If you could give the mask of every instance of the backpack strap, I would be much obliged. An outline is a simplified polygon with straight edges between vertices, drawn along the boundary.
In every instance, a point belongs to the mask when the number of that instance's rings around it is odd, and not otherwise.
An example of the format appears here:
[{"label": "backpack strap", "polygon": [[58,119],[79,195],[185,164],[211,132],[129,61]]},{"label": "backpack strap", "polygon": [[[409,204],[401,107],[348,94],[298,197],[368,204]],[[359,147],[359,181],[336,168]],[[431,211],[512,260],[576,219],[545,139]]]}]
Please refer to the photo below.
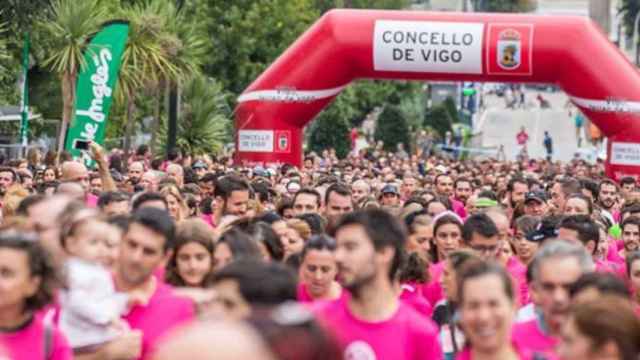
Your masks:
[{"label": "backpack strap", "polygon": [[53,311],[46,313],[43,319],[44,330],[43,335],[43,350],[44,360],[50,359],[53,354],[53,346],[54,326],[52,321],[53,315]]}]

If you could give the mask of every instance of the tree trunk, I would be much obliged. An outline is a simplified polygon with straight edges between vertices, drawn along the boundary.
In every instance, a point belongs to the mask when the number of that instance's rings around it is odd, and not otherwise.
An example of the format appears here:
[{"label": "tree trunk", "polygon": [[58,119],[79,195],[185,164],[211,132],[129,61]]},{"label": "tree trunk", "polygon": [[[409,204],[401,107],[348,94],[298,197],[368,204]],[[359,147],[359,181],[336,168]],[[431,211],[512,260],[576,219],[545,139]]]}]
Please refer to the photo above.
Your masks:
[{"label": "tree trunk", "polygon": [[71,121],[75,97],[75,89],[76,71],[68,71],[62,74],[61,85],[63,105],[62,121],[58,137],[58,144],[55,164],[58,165],[61,153],[64,149],[67,130]]},{"label": "tree trunk", "polygon": [[124,163],[128,168],[128,160],[130,156],[131,141],[131,137],[134,125],[133,114],[135,110],[135,102],[134,98],[130,97],[127,100],[127,108],[125,129],[124,148]]},{"label": "tree trunk", "polygon": [[159,86],[155,92],[154,97],[155,95],[155,104],[154,115],[153,120],[151,126],[151,133],[150,148],[152,152],[156,152],[155,151],[157,145],[159,128],[160,124],[160,116],[162,103],[164,98],[163,93],[164,86]]}]

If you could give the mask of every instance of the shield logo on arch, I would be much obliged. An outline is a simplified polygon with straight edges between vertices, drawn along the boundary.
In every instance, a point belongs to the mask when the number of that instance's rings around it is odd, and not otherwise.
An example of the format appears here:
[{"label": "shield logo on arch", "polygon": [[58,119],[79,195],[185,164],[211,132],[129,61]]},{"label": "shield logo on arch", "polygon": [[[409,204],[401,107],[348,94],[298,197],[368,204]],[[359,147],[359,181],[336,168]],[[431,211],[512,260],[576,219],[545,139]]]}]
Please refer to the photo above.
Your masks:
[{"label": "shield logo on arch", "polygon": [[275,138],[274,140],[275,144],[274,149],[275,147],[275,152],[282,153],[289,153],[291,150],[291,132],[287,130],[276,130],[275,133]]},{"label": "shield logo on arch", "polygon": [[513,28],[510,28],[503,31],[499,34],[497,46],[497,63],[502,69],[509,70],[517,69],[521,65],[522,50],[521,33]]}]

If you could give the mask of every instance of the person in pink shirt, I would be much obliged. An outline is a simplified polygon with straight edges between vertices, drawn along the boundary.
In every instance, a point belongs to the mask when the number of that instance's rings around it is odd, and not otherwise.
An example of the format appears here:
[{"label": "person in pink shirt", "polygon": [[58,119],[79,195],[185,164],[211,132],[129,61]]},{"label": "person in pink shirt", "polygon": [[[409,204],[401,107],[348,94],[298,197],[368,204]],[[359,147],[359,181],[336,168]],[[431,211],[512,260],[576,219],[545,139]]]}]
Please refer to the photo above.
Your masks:
[{"label": "person in pink shirt", "polygon": [[38,238],[14,233],[5,233],[0,236],[0,347],[5,352],[9,359],[32,360],[68,360],[73,358],[71,349],[64,335],[53,324],[50,320],[46,320],[36,313],[53,301],[55,291],[61,283],[57,270],[45,250],[38,242]]},{"label": "person in pink shirt", "polygon": [[[134,212],[121,241],[119,261],[113,277],[116,289],[129,295],[132,305],[129,312],[123,318],[132,330],[105,346],[100,347],[77,359],[111,358],[148,359],[164,337],[180,326],[188,323],[194,319],[195,306],[191,300],[176,295],[171,287],[158,280],[153,274],[155,269],[168,260],[173,248],[175,232],[175,225],[167,211],[150,207],[144,207]],[[113,351],[127,351],[126,356],[112,356]]]},{"label": "person in pink shirt", "polygon": [[335,240],[325,235],[319,235],[311,238],[305,245],[301,253],[301,263],[299,271],[299,276],[300,280],[298,285],[297,292],[298,301],[303,302],[311,302],[319,300],[328,301],[337,299],[347,294],[335,280],[338,271],[334,253],[336,249]]},{"label": "person in pink shirt", "polygon": [[437,304],[444,296],[443,290],[441,284],[441,276],[445,265],[445,261],[450,253],[457,250],[461,247],[462,239],[462,221],[458,215],[449,211],[438,215],[434,219],[433,231],[434,235],[434,246],[432,250],[432,262],[429,267],[430,279],[428,283],[423,286],[423,294],[428,301],[433,305]]},{"label": "person in pink shirt", "polygon": [[636,314],[640,315],[640,251],[635,251],[627,255],[626,264],[626,273],[630,289],[631,289],[632,297],[631,297],[636,309]]},{"label": "person in pink shirt", "polygon": [[343,287],[353,295],[347,299],[340,299],[317,308],[316,315],[326,328],[333,332],[341,347],[345,359],[427,359],[440,360],[443,355],[437,339],[437,329],[433,323],[399,300],[394,282],[401,261],[406,235],[404,228],[392,215],[377,209],[370,209],[347,214],[337,224],[335,234],[337,246],[336,255],[339,270],[338,277]]},{"label": "person in pink shirt", "polygon": [[510,276],[501,265],[493,262],[477,261],[466,266],[458,276],[458,296],[460,303],[460,325],[465,331],[467,340],[465,348],[457,355],[456,360],[491,359],[519,359],[526,360],[539,358],[535,352],[516,341],[511,331],[517,304],[516,294]]},{"label": "person in pink shirt", "polygon": [[584,246],[564,240],[548,240],[535,256],[532,265],[532,286],[538,306],[535,319],[516,324],[513,328],[512,338],[518,345],[550,356],[554,356],[562,327],[565,323],[569,315],[571,302],[569,288],[582,274],[594,271],[594,265],[590,254],[585,250]]}]

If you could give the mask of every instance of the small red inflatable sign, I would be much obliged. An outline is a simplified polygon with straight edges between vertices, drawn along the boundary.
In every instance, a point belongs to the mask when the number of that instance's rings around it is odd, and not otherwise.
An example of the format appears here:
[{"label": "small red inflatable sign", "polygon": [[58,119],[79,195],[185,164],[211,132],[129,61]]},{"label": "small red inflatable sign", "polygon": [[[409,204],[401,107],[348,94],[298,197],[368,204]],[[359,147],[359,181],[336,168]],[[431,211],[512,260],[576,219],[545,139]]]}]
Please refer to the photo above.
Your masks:
[{"label": "small red inflatable sign", "polygon": [[487,57],[486,62],[488,75],[532,75],[532,51],[533,35],[534,29],[532,24],[489,24],[488,29],[488,34]]}]

